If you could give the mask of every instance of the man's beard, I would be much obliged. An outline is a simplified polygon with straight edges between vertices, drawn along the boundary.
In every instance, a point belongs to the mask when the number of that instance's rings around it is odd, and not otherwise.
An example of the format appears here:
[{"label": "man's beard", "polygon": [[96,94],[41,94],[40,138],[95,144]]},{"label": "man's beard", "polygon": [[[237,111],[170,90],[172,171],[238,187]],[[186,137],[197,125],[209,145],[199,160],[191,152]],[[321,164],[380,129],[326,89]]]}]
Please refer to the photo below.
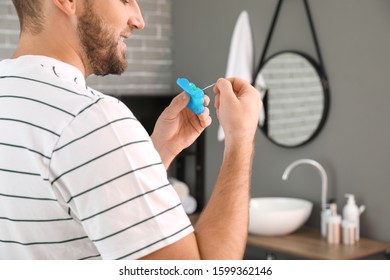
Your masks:
[{"label": "man's beard", "polygon": [[124,52],[120,54],[118,47],[119,37],[114,34],[110,29],[105,26],[101,18],[95,14],[92,7],[86,7],[87,12],[79,18],[78,28],[78,32],[86,59],[92,71],[95,75],[121,74],[127,69],[127,61]]}]

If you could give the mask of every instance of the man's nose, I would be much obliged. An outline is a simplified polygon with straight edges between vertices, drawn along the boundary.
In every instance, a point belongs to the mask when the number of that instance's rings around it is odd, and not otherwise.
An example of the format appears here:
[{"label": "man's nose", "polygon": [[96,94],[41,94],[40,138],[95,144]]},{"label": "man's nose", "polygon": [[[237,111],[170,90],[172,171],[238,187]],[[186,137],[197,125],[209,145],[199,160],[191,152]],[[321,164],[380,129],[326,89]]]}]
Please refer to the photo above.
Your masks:
[{"label": "man's nose", "polygon": [[130,17],[128,22],[129,26],[131,26],[136,29],[141,30],[145,27],[145,22],[143,18],[141,10],[137,2],[138,1],[134,1],[134,11]]}]

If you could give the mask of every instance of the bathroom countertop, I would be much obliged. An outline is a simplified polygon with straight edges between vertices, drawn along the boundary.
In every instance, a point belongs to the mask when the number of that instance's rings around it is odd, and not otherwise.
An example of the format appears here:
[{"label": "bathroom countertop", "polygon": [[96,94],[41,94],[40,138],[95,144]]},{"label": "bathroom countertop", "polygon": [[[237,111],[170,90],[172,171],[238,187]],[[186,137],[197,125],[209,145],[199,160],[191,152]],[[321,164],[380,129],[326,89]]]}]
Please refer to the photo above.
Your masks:
[{"label": "bathroom countertop", "polygon": [[[360,238],[360,240],[353,245],[335,244],[328,244],[325,239],[321,237],[320,230],[316,228],[304,226],[297,231],[288,235],[282,236],[262,236],[250,234],[248,236],[247,244],[253,246],[265,249],[270,251],[277,252],[300,257],[304,259],[325,260],[350,260],[362,258],[381,253],[388,255],[390,254],[390,243],[387,243],[365,238]],[[189,216],[192,223],[195,224],[200,214],[194,214]]]},{"label": "bathroom countertop", "polygon": [[290,235],[280,236],[260,236],[249,234],[248,237],[248,245],[257,246],[267,250],[283,253],[308,259],[327,260],[358,259],[381,253],[389,253],[390,247],[390,243],[388,243],[362,238],[353,245],[335,244],[328,244],[325,239],[322,238],[318,229],[310,227],[303,227]]}]

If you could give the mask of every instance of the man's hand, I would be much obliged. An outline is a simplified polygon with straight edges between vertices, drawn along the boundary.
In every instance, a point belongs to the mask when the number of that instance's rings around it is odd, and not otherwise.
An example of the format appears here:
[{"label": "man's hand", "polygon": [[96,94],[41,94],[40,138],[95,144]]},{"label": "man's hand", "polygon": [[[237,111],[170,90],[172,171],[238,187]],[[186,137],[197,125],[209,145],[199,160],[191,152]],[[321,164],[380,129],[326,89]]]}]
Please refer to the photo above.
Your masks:
[{"label": "man's hand", "polygon": [[256,132],[260,113],[262,105],[260,94],[256,89],[247,82],[239,78],[222,79],[222,78],[217,81],[215,88],[216,95],[215,102],[215,106],[218,119],[224,130],[225,134],[225,146],[238,143],[242,144],[253,141],[255,132]]},{"label": "man's hand", "polygon": [[201,115],[196,115],[186,107],[189,101],[189,96],[184,92],[182,92],[173,99],[171,103],[162,113],[157,121],[153,132],[151,138],[156,149],[159,153],[166,168],[168,168],[173,159],[184,149],[190,146],[211,123],[211,119],[209,110],[207,107],[210,101],[209,97],[205,94],[205,110]]}]

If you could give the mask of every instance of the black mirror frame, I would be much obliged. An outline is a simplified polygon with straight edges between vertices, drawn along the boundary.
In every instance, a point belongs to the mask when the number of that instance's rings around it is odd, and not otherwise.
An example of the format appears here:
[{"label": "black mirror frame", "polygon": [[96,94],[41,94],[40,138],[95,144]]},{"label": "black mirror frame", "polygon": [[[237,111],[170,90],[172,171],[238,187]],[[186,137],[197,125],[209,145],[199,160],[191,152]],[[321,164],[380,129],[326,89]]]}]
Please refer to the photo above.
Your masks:
[{"label": "black mirror frame", "polygon": [[[278,146],[286,148],[295,148],[303,146],[315,139],[323,128],[325,124],[328,117],[330,105],[330,94],[329,83],[326,75],[324,70],[313,58],[306,54],[302,52],[293,50],[284,50],[286,51],[281,51],[274,54],[265,60],[263,64],[259,66],[257,70],[253,80],[252,85],[255,86],[257,78],[264,66],[273,58],[284,53],[292,53],[301,56],[309,62],[313,67],[317,73],[320,79],[323,90],[324,100],[324,106],[323,110],[322,117],[316,129],[307,140],[295,145],[285,145],[281,143],[277,142],[268,135],[267,129],[258,124],[258,127],[271,142]],[[265,115],[265,121],[267,118],[267,109],[268,108],[264,107]],[[267,98],[267,94],[263,97]]]},{"label": "black mirror frame", "polygon": [[[265,133],[266,137],[272,142],[279,146],[287,148],[293,148],[302,146],[310,142],[317,136],[324,126],[327,119],[329,113],[330,101],[329,84],[324,65],[320,48],[315,29],[314,24],[312,17],[308,0],[302,0],[306,12],[307,18],[311,33],[313,41],[318,58],[318,63],[309,56],[301,52],[297,51],[289,51],[290,52],[298,54],[307,59],[308,62],[314,67],[318,74],[320,78],[322,84],[324,96],[324,110],[322,118],[317,128],[311,136],[305,141],[299,144],[290,146],[281,144],[276,142],[272,139]],[[256,80],[258,75],[265,64],[273,57],[277,55],[287,51],[282,51],[275,54],[268,59],[266,59],[267,52],[272,39],[272,36],[279,17],[279,13],[284,2],[284,0],[278,0],[268,33],[264,48],[261,56],[259,65],[257,69],[254,73],[252,84],[255,87]],[[263,130],[259,123],[259,129]]]}]

